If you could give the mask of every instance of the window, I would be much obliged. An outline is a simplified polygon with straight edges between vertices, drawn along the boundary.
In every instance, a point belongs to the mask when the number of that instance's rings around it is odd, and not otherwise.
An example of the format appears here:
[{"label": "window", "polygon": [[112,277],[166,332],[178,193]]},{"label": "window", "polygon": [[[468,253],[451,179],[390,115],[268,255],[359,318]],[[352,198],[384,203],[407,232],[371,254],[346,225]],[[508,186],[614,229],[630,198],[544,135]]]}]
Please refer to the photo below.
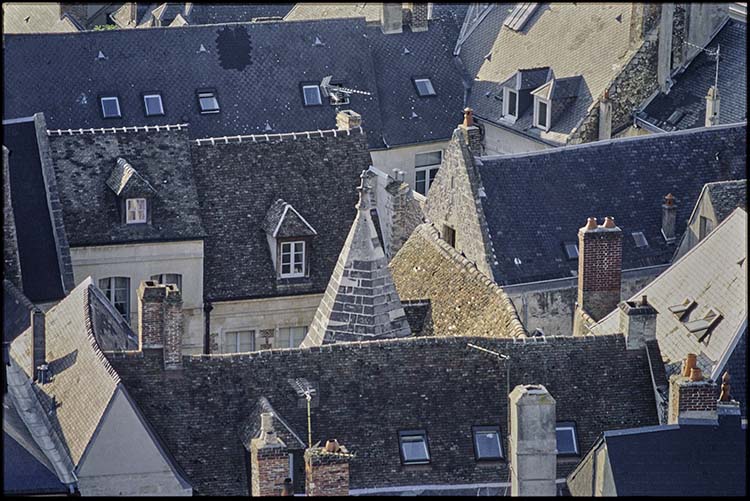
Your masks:
[{"label": "window", "polygon": [[146,199],[142,198],[126,199],[126,224],[143,223],[147,222],[147,212]]},{"label": "window", "polygon": [[241,331],[229,331],[224,333],[224,340],[223,353],[243,353],[253,351],[255,350],[255,330],[243,330]]},{"label": "window", "polygon": [[304,85],[302,89],[303,89],[303,93],[304,101],[305,106],[313,106],[322,105],[320,89],[318,85]]},{"label": "window", "polygon": [[717,324],[721,320],[722,316],[719,312],[712,308],[707,311],[703,318],[683,323],[687,329],[687,330],[698,338],[698,341],[702,341]]},{"label": "window", "polygon": [[423,430],[416,430],[414,431],[403,431],[399,432],[399,437],[402,464],[426,464],[430,462],[430,458],[426,432]]},{"label": "window", "polygon": [[202,92],[198,92],[198,97],[200,109],[200,113],[204,114],[215,113],[219,113],[220,109],[218,101],[215,92],[211,91],[206,91]]},{"label": "window", "polygon": [[130,285],[130,279],[127,277],[107,277],[99,280],[99,287],[114,306],[123,316],[128,323],[129,321],[129,311],[130,305],[129,301]]},{"label": "window", "polygon": [[710,219],[700,215],[699,241],[709,234],[713,229],[713,221]]},{"label": "window", "polygon": [[455,230],[449,226],[445,225],[443,227],[443,237],[446,242],[450,245],[455,248]]},{"label": "window", "polygon": [[549,130],[549,102],[536,98],[536,107],[534,119],[534,126],[544,130]]},{"label": "window", "polygon": [[475,456],[476,460],[499,460],[503,458],[502,447],[500,437],[500,430],[499,426],[478,426],[473,428],[473,433]]},{"label": "window", "polygon": [[102,108],[103,118],[120,118],[121,114],[119,105],[119,101],[117,97],[103,97],[100,99]]},{"label": "window", "polygon": [[571,422],[558,422],[556,426],[557,448],[557,455],[579,455],[577,440],[575,423]]},{"label": "window", "polygon": [[276,348],[295,348],[300,346],[306,335],[307,331],[307,327],[301,327],[279,328],[278,331],[278,335],[276,339]]},{"label": "window", "polygon": [[633,232],[632,235],[634,239],[635,243],[638,248],[640,248],[648,246],[648,243],[643,232]]},{"label": "window", "polygon": [[295,242],[285,242],[281,243],[281,266],[280,275],[285,278],[290,277],[300,277],[305,275],[305,241],[297,241]]},{"label": "window", "polygon": [[161,274],[157,275],[151,275],[150,279],[159,283],[160,284],[174,284],[178,290],[182,291],[182,283],[181,285],[182,278],[182,274]]},{"label": "window", "polygon": [[668,308],[677,318],[681,320],[686,317],[687,313],[697,304],[695,300],[691,297],[687,297],[681,304],[677,305],[669,306]]},{"label": "window", "polygon": [[579,250],[577,244],[573,243],[564,243],[564,248],[568,259],[570,260],[577,259],[579,255]]},{"label": "window", "polygon": [[422,78],[424,79],[414,79],[414,83],[418,93],[420,97],[432,96],[436,95],[436,93],[430,79]]},{"label": "window", "polygon": [[415,154],[415,191],[426,196],[428,191],[436,176],[442,160],[442,150],[437,151]]},{"label": "window", "polygon": [[147,95],[144,95],[144,101],[145,111],[147,116],[153,116],[164,115],[164,113],[161,95],[157,94],[151,94]]},{"label": "window", "polygon": [[518,102],[518,94],[516,91],[506,88],[503,103],[504,101],[504,111],[503,115],[510,118],[515,119],[517,118]]}]

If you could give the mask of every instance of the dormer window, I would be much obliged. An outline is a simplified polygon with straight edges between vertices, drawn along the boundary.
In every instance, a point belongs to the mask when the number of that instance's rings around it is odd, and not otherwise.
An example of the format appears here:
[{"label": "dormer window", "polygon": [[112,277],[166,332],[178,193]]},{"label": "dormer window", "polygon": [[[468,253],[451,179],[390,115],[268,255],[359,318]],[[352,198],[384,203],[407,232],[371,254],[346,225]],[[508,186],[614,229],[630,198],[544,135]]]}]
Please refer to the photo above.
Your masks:
[{"label": "dormer window", "polygon": [[280,255],[281,259],[280,274],[281,278],[286,278],[301,277],[305,275],[305,241],[293,241],[291,242],[282,242],[280,245]]},{"label": "dormer window", "polygon": [[145,198],[133,198],[126,200],[126,224],[144,223],[147,222],[147,204]]},{"label": "dormer window", "polygon": [[719,322],[722,319],[723,315],[713,308],[710,308],[706,313],[703,318],[683,323],[684,325],[691,334],[698,338],[698,341],[702,341]]},{"label": "dormer window", "polygon": [[304,103],[305,106],[315,106],[322,105],[322,100],[319,85],[303,85],[302,87]]},{"label": "dormer window", "polygon": [[551,109],[549,101],[536,97],[535,96],[534,117],[534,126],[545,131],[549,131],[550,117],[550,113]]},{"label": "dormer window", "polygon": [[417,92],[420,97],[434,96],[436,93],[430,79],[428,78],[415,78],[414,82]]},{"label": "dormer window", "polygon": [[269,209],[264,220],[263,227],[266,234],[273,264],[275,268],[279,279],[297,278],[309,276],[309,266],[310,247],[313,237],[318,234],[313,227],[289,204],[279,198]]},{"label": "dormer window", "polygon": [[100,97],[103,118],[121,118],[121,113],[119,103],[119,98],[112,96],[108,97]]},{"label": "dormer window", "polygon": [[162,99],[160,94],[148,94],[144,96],[144,104],[146,116],[157,116],[164,115],[164,111],[163,106]]},{"label": "dormer window", "polygon": [[201,114],[206,114],[219,113],[220,109],[216,94],[214,91],[202,91],[197,93],[198,100]]},{"label": "dormer window", "polygon": [[517,118],[518,108],[518,92],[515,91],[508,88],[504,88],[503,107],[503,114],[504,118],[509,119],[513,121]]}]

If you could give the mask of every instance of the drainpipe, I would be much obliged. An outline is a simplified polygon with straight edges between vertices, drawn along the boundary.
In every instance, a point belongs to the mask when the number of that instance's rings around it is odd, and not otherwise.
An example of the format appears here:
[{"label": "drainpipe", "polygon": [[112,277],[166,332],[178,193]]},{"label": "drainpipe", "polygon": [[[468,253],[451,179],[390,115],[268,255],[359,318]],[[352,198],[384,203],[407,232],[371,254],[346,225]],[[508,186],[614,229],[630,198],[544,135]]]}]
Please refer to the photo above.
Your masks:
[{"label": "drainpipe", "polygon": [[206,301],[204,304],[205,322],[204,343],[203,350],[203,354],[210,354],[210,313],[213,308],[211,301]]}]

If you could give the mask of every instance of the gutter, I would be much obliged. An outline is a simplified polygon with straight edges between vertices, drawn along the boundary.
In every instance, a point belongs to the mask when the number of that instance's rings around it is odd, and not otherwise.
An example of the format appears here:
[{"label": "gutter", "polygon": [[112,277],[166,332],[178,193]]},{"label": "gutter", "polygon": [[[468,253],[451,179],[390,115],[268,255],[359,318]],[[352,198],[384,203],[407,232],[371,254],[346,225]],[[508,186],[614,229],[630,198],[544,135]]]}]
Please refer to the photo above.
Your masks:
[{"label": "gutter", "polygon": [[204,337],[203,354],[210,355],[210,314],[213,309],[213,305],[210,301],[206,301],[203,308],[205,315],[205,324]]}]

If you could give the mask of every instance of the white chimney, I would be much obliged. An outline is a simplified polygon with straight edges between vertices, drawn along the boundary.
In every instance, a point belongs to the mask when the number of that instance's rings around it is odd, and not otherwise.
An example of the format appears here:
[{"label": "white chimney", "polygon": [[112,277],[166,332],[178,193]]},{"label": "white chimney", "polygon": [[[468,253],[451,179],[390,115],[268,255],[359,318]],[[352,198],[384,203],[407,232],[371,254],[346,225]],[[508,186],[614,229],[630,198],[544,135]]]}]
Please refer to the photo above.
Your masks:
[{"label": "white chimney", "polygon": [[719,91],[717,86],[711,86],[706,96],[706,106],[705,125],[706,127],[718,125],[719,121],[720,99]]},{"label": "white chimney", "polygon": [[402,3],[388,3],[384,2],[382,5],[381,18],[381,29],[384,34],[402,33],[403,29],[403,18]]}]

